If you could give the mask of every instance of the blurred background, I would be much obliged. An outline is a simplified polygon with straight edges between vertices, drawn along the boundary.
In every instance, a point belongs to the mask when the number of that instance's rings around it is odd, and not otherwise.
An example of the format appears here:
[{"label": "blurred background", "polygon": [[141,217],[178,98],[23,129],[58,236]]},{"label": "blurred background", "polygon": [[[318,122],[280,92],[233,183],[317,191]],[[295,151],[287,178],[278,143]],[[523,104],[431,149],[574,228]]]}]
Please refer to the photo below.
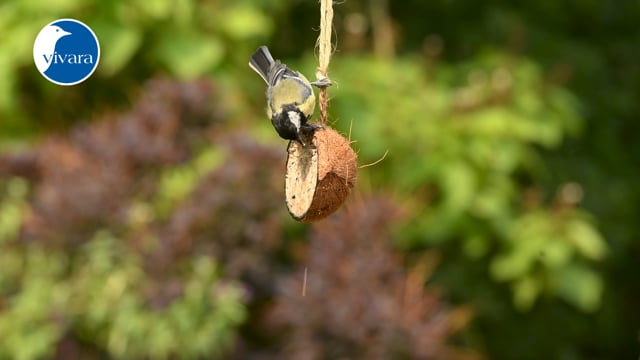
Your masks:
[{"label": "blurred background", "polygon": [[[329,218],[310,225],[295,222],[286,211],[283,190],[286,143],[277,136],[264,114],[264,83],[247,65],[249,56],[260,45],[267,44],[276,58],[314,78],[320,6],[316,1],[241,0],[63,1],[7,0],[0,7],[0,359],[182,359],[637,359],[640,322],[640,226],[640,147],[633,145],[638,131],[640,76],[640,4],[636,1],[580,1],[346,0],[335,4],[334,31],[336,47],[330,66],[330,123],[351,139],[362,165],[384,160],[359,170],[358,183],[346,205]],[[32,59],[33,40],[43,26],[58,18],[75,18],[88,24],[100,38],[101,58],[97,71],[86,81],[70,88],[51,84],[37,72]]]}]

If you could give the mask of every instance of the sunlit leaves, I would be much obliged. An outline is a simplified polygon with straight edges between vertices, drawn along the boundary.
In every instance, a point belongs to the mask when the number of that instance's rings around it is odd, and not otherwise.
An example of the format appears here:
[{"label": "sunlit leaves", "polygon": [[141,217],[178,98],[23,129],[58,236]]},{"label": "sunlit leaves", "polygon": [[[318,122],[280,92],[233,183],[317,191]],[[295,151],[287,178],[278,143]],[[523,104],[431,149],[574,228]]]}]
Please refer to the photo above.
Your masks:
[{"label": "sunlit leaves", "polygon": [[24,256],[23,260],[12,264],[20,268],[21,278],[14,284],[20,291],[14,295],[6,294],[7,288],[0,288],[8,302],[0,312],[0,356],[18,359],[38,359],[50,353],[68,326],[76,327],[78,332],[116,358],[139,358],[144,357],[167,358],[174,354],[190,357],[219,354],[232,340],[232,329],[244,319],[245,311],[239,300],[242,292],[234,285],[219,283],[216,266],[211,258],[197,257],[193,259],[186,274],[186,282],[181,293],[164,308],[150,309],[144,296],[147,276],[142,270],[139,256],[123,247],[120,241],[107,232],[101,231],[82,249],[81,254],[71,264],[71,274],[64,273],[70,258],[60,252],[49,252],[33,247],[23,254],[14,253],[14,256]]},{"label": "sunlit leaves", "polygon": [[[117,78],[126,73],[132,83],[151,73],[163,72],[178,78],[191,79],[209,74],[218,69],[226,62],[238,61],[233,55],[244,44],[253,47],[252,40],[263,39],[273,31],[273,13],[262,11],[263,6],[271,10],[281,8],[283,4],[250,3],[246,4],[230,1],[216,1],[203,3],[192,0],[169,1],[165,0],[141,1],[127,1],[65,0],[49,2],[28,1],[4,3],[0,5],[0,33],[4,34],[0,46],[0,113],[0,136],[22,136],[39,131],[41,123],[33,119],[40,116],[34,108],[18,106],[23,103],[20,97],[27,102],[52,107],[65,93],[61,88],[53,86],[38,74],[33,64],[32,53],[33,42],[39,30],[50,21],[61,18],[78,18],[94,30],[101,44],[101,59],[93,79],[94,83],[105,82],[98,88],[107,88],[107,78],[113,84],[123,80]],[[82,94],[78,102],[87,105],[88,94]],[[34,88],[25,94],[17,92],[26,85]],[[125,93],[132,89],[120,89]],[[65,119],[71,122],[78,119]]]},{"label": "sunlit leaves", "polygon": [[100,42],[101,50],[101,55],[99,71],[108,76],[115,74],[123,68],[131,59],[140,48],[143,38],[143,34],[141,30],[134,27],[116,26],[115,24],[107,22],[97,22],[92,24],[92,28],[98,37]]},{"label": "sunlit leaves", "polygon": [[229,7],[216,15],[221,30],[227,35],[238,40],[245,40],[251,38],[259,38],[271,33],[273,24],[270,18],[264,13],[260,13],[256,7],[238,4],[238,6]]},{"label": "sunlit leaves", "polygon": [[[98,234],[91,244],[87,244],[86,258],[80,260],[79,281],[82,285],[85,301],[80,303],[92,317],[86,319],[81,313],[77,313],[77,321],[81,322],[82,327],[101,335],[96,338],[99,345],[104,345],[114,357],[143,357],[150,354],[156,357],[168,357],[171,353],[194,356],[216,353],[232,339],[230,329],[244,319],[244,308],[238,303],[240,292],[235,286],[218,284],[216,267],[210,258],[197,257],[192,260],[188,277],[181,295],[172,301],[166,308],[154,310],[148,308],[140,290],[146,279],[140,268],[139,257],[118,245],[118,240],[104,232]],[[209,339],[204,343],[191,341],[199,338]]]},{"label": "sunlit leaves", "polygon": [[196,33],[180,32],[176,32],[171,34],[167,34],[159,41],[156,49],[156,53],[161,62],[174,74],[181,78],[192,79],[205,73],[219,64],[225,53],[225,49],[220,40],[214,37],[206,37]]},{"label": "sunlit leaves", "polygon": [[549,213],[538,209],[522,215],[514,224],[508,238],[508,250],[495,258],[491,265],[491,273],[496,280],[511,282],[514,290],[513,299],[517,309],[529,311],[537,296],[544,292],[560,297],[584,311],[594,311],[599,303],[603,291],[602,280],[599,274],[585,265],[584,261],[601,259],[606,251],[606,245],[592,225],[584,219],[577,210],[563,213]]},{"label": "sunlit leaves", "polygon": [[604,240],[598,231],[582,217],[578,217],[571,220],[567,225],[567,238],[581,255],[588,259],[595,260],[601,260],[607,254],[607,246]]},{"label": "sunlit leaves", "polygon": [[473,175],[473,170],[466,164],[462,162],[450,163],[444,170],[441,180],[441,184],[443,192],[443,211],[458,213],[465,209],[474,197],[477,187],[475,183],[476,179]]},{"label": "sunlit leaves", "polygon": [[[373,161],[385,150],[389,150],[388,158],[360,176],[370,176],[374,182],[409,196],[416,215],[408,226],[402,230],[402,241],[406,246],[443,245],[461,241],[461,250],[473,259],[489,256],[491,277],[497,282],[510,284],[514,306],[523,312],[531,309],[540,296],[550,295],[563,299],[588,312],[601,294],[593,279],[582,275],[583,283],[573,288],[552,286],[550,278],[566,278],[566,267],[578,265],[590,270],[589,261],[602,260],[607,251],[606,243],[589,219],[573,204],[563,211],[527,197],[526,192],[545,171],[538,149],[558,146],[568,135],[576,133],[580,124],[577,101],[567,90],[545,81],[542,71],[533,61],[495,52],[488,52],[462,64],[440,65],[423,70],[415,63],[402,58],[392,63],[365,59],[344,61],[335,66],[333,76],[340,81],[332,105],[339,117],[353,123],[352,136],[364,162]],[[593,278],[599,278],[597,272],[592,271]]]}]

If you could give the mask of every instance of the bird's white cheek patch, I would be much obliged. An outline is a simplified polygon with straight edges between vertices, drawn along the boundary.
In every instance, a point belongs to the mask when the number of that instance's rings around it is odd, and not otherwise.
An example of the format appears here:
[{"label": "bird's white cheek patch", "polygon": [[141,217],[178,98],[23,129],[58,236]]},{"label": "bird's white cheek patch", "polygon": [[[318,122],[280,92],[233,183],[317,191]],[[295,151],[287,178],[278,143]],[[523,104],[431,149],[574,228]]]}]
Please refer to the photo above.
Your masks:
[{"label": "bird's white cheek patch", "polygon": [[289,111],[288,113],[288,117],[289,119],[294,125],[299,132],[300,126],[300,118],[299,114],[295,111]]}]

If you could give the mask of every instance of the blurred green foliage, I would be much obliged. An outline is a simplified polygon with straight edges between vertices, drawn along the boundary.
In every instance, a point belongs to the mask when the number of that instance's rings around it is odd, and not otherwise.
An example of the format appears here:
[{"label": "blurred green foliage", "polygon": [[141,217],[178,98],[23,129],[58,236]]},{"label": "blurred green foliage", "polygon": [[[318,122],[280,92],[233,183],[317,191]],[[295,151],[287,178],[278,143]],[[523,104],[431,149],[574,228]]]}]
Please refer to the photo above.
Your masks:
[{"label": "blurred green foliage", "polygon": [[[397,227],[395,245],[409,256],[437,248],[443,257],[431,282],[444,286],[451,302],[474,305],[477,318],[458,340],[497,359],[533,359],[622,358],[636,356],[640,289],[636,284],[639,228],[635,225],[640,203],[638,150],[632,146],[638,128],[634,117],[640,110],[635,94],[640,80],[637,20],[640,10],[636,2],[516,1],[487,3],[413,0],[402,2],[352,0],[336,6],[337,51],[331,62],[330,114],[335,126],[353,139],[362,164],[372,163],[389,153],[381,163],[360,170],[358,187],[362,192],[389,193],[409,215]],[[263,82],[246,67],[247,57],[259,44],[268,43],[276,56],[311,76],[316,62],[311,56],[317,21],[317,2],[253,1],[93,1],[69,0],[53,2],[16,1],[0,4],[0,118],[0,147],[22,142],[86,119],[99,110],[122,106],[147,78],[162,73],[184,79],[210,75],[223,89],[212,101],[225,106],[231,127],[251,127],[254,135],[269,134],[271,143],[279,143],[263,114]],[[98,228],[76,257],[16,242],[29,188],[21,179],[5,179],[0,224],[0,356],[27,359],[52,355],[52,349],[68,329],[116,358],[168,357],[179,352],[187,357],[210,356],[227,346],[236,327],[246,317],[238,286],[225,284],[212,259],[196,256],[179,276],[189,290],[158,311],[144,306],[144,290],[135,285],[145,282],[141,256],[121,246],[112,229]],[[62,16],[79,18],[94,29],[102,45],[100,68],[87,83],[71,88],[58,87],[39,77],[31,62],[31,42],[43,25]],[[199,180],[225,159],[215,147],[185,164],[163,169],[156,198],[140,200],[131,213],[134,226],[164,220],[193,190]],[[393,41],[399,55],[384,49],[385,33]],[[385,28],[379,13],[388,15],[392,28]]]},{"label": "blurred green foliage", "polygon": [[567,135],[577,132],[580,122],[576,109],[576,99],[564,89],[543,80],[539,69],[529,60],[492,52],[471,62],[454,65],[425,66],[415,59],[404,59],[388,62],[365,59],[336,60],[334,75],[339,81],[332,107],[340,117],[339,124],[346,132],[352,127],[351,137],[355,140],[362,163],[373,162],[387,150],[389,154],[384,161],[365,171],[375,187],[384,186],[411,198],[411,211],[415,216],[409,225],[402,229],[402,246],[410,248],[453,242],[471,258],[487,257],[491,259],[491,274],[496,281],[506,281],[511,285],[514,303],[519,310],[529,310],[544,293],[559,296],[586,312],[597,309],[603,288],[601,276],[587,264],[603,259],[607,246],[590,219],[572,206],[564,210],[523,198],[522,190],[530,186],[545,167],[536,146],[550,148],[558,146]]},{"label": "blurred green foliage", "polygon": [[74,332],[80,338],[116,358],[168,358],[177,354],[188,358],[220,356],[231,343],[234,328],[245,318],[246,313],[241,301],[242,291],[235,284],[221,282],[214,261],[207,257],[194,257],[182,275],[182,294],[177,294],[170,304],[148,308],[149,297],[154,290],[145,288],[149,277],[142,269],[142,256],[124,246],[121,241],[105,230],[97,231],[95,236],[73,255],[66,251],[51,251],[38,244],[28,245],[17,244],[14,240],[21,223],[21,214],[27,190],[25,183],[19,179],[11,179],[6,183],[2,198],[0,216],[0,292],[3,308],[0,314],[0,357],[16,359],[34,359],[53,356],[56,345],[67,331]]},{"label": "blurred green foliage", "polygon": [[[210,2],[156,0],[152,1],[121,1],[109,2],[88,0],[64,0],[43,4],[39,1],[11,1],[0,4],[0,27],[6,40],[0,43],[0,114],[3,120],[0,124],[0,136],[11,134],[29,135],[42,129],[42,123],[55,127],[57,122],[67,123],[78,121],[77,117],[87,111],[72,104],[67,108],[59,103],[79,100],[84,95],[74,94],[50,83],[31,71],[33,40],[43,26],[56,19],[74,16],[88,24],[97,35],[101,48],[101,56],[93,84],[84,84],[80,88],[113,93],[95,100],[95,106],[113,105],[123,100],[121,92],[128,91],[122,87],[141,80],[153,72],[166,72],[182,78],[194,78],[210,72],[234,57],[234,52],[244,52],[253,47],[246,40],[266,37],[271,31],[274,22],[266,14],[278,12],[285,3],[274,1],[256,3],[218,1]],[[38,108],[24,107],[33,103],[59,109],[53,112],[40,113]],[[117,80],[118,76],[130,79]]]}]

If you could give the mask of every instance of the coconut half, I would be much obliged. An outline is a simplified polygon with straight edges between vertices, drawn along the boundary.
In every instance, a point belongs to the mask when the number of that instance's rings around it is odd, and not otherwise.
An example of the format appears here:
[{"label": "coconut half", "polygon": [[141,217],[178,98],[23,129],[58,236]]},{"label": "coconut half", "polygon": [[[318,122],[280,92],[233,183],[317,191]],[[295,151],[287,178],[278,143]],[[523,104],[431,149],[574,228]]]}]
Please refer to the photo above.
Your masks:
[{"label": "coconut half", "polygon": [[357,157],[350,145],[349,141],[335,130],[325,125],[324,127],[316,130],[311,140],[307,142],[307,146],[303,146],[297,141],[289,141],[285,181],[285,192],[288,211],[296,220],[307,222],[318,220],[326,217],[337,210],[344,202],[355,184],[357,172]]}]

